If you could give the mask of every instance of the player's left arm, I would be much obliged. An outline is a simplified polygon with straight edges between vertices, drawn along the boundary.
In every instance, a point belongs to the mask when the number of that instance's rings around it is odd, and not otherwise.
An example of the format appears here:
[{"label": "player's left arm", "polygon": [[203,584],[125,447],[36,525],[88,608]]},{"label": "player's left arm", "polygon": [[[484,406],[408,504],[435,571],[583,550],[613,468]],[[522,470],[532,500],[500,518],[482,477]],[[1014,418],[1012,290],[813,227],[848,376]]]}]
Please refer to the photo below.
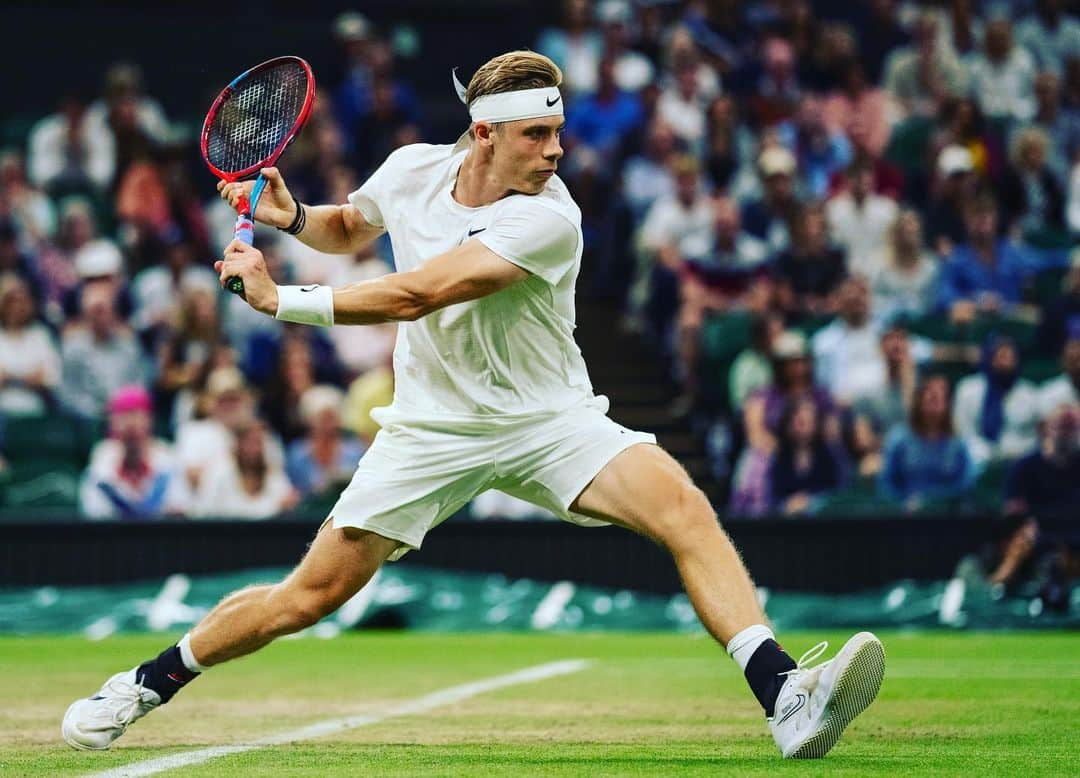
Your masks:
[{"label": "player's left arm", "polygon": [[[498,255],[476,238],[431,259],[415,270],[394,273],[333,290],[334,324],[370,324],[395,321],[412,321],[446,306],[490,295],[527,277],[530,272]],[[235,240],[226,250],[224,259],[214,265],[222,280],[234,276],[243,278],[247,302],[255,309],[272,316],[278,314],[278,290],[267,271],[261,251]]]},{"label": "player's left arm", "polygon": [[480,298],[497,292],[527,277],[529,272],[498,255],[478,240],[473,239],[428,261],[415,270],[394,273],[334,290],[334,320],[336,324],[368,324],[392,321],[412,321],[450,305]]}]

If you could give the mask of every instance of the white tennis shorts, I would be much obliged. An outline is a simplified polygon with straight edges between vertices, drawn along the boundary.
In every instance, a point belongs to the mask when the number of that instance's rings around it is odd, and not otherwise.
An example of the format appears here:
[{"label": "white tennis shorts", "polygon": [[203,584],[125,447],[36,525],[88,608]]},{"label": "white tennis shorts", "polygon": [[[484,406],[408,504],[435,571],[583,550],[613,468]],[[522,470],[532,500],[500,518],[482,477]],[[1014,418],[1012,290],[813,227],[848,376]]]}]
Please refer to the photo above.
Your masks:
[{"label": "white tennis shorts", "polygon": [[482,435],[432,431],[391,424],[380,430],[331,512],[334,528],[358,527],[397,541],[402,544],[389,558],[394,561],[412,549],[419,549],[426,533],[461,508],[476,495],[494,488],[538,505],[565,520],[585,526],[601,526],[608,523],[571,512],[568,507],[611,459],[636,443],[656,443],[655,435],[624,428],[595,407],[584,405],[556,415]]}]

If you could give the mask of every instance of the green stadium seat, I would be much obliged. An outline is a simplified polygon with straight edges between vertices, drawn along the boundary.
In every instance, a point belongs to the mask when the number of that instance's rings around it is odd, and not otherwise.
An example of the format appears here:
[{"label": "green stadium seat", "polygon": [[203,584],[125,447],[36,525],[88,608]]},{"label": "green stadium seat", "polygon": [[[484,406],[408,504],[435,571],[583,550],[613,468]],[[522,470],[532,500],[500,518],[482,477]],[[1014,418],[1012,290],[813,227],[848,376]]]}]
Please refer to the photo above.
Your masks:
[{"label": "green stadium seat", "polygon": [[1068,268],[1052,268],[1040,272],[1034,277],[1028,290],[1028,295],[1031,302],[1044,307],[1061,296],[1063,281],[1068,272]]},{"label": "green stadium seat", "polygon": [[42,418],[24,417],[11,417],[5,421],[4,434],[4,453],[11,464],[43,457],[83,466],[86,462],[93,444],[102,437],[104,430],[102,422],[57,415]]}]

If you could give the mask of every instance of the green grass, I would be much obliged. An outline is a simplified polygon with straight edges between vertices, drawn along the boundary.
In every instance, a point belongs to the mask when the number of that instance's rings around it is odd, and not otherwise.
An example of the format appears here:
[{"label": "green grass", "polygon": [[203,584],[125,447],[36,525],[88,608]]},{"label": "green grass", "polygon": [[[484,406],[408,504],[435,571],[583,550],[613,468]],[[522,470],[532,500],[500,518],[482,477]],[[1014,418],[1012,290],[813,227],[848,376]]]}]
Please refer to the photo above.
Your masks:
[{"label": "green grass", "polygon": [[[499,690],[423,714],[396,719],[315,740],[224,757],[165,775],[206,776],[427,776],[770,775],[789,772],[804,775],[1066,775],[1080,765],[1080,634],[883,634],[888,656],[885,682],[878,700],[853,724],[828,758],[818,762],[781,762],[759,712],[734,664],[708,639],[674,635],[464,635],[368,633],[326,641],[306,639],[279,642],[257,655],[215,670],[192,684],[164,709],[139,722],[107,753],[73,752],[59,740],[58,723],[69,701],[94,692],[106,677],[159,651],[161,637],[117,637],[95,644],[76,638],[0,638],[0,776],[79,775],[203,746],[238,743],[325,719],[363,712],[450,686],[558,659],[582,657],[594,662],[583,672]],[[785,643],[795,655],[824,637],[836,648],[847,635],[785,634]]]}]

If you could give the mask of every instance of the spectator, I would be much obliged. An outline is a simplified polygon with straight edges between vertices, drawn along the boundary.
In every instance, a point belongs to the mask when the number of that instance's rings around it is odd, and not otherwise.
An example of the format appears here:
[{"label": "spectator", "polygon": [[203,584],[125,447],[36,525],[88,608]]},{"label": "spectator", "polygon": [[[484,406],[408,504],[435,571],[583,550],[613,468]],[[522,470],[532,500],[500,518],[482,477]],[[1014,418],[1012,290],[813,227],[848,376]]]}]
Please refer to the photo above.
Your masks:
[{"label": "spectator", "polygon": [[220,365],[236,364],[235,355],[220,353],[230,349],[221,331],[217,308],[218,293],[198,283],[181,289],[175,315],[176,321],[161,333],[157,350],[157,375],[155,390],[163,407],[170,410],[173,428],[194,415],[194,406],[199,389],[203,388],[211,370]]},{"label": "spectator", "polygon": [[194,289],[201,289],[214,293],[215,299],[220,288],[217,276],[208,266],[195,264],[195,253],[192,244],[184,240],[178,232],[173,232],[163,244],[163,262],[140,271],[134,278],[131,288],[134,305],[132,323],[137,331],[154,331],[171,325],[177,314],[184,314],[184,296]]},{"label": "spectator", "polygon": [[371,97],[372,71],[372,50],[377,42],[369,19],[357,11],[347,11],[340,14],[334,19],[332,28],[335,45],[335,60],[330,79],[334,108],[338,121],[342,127],[352,127],[357,118],[368,109]]},{"label": "spectator", "polygon": [[884,82],[884,90],[902,106],[906,113],[924,117],[933,117],[947,98],[960,96],[965,93],[967,79],[965,70],[949,49],[941,44],[938,32],[938,19],[933,13],[923,12],[916,20],[914,33],[915,43],[894,52],[888,60]]},{"label": "spectator", "polygon": [[748,308],[759,311],[767,309],[771,290],[766,268],[767,250],[762,242],[741,230],[738,207],[730,198],[717,198],[714,202],[714,226],[706,245],[696,246],[689,244],[680,269],[679,352],[681,369],[684,377],[684,394],[676,406],[675,415],[680,416],[694,407],[699,394],[698,370],[700,333],[708,312]]},{"label": "spectator", "polygon": [[732,410],[741,409],[746,399],[757,390],[768,386],[773,382],[772,357],[774,344],[784,328],[783,318],[777,313],[769,311],[756,315],[751,325],[751,344],[737,355],[731,366],[729,374],[729,403]]},{"label": "spectator", "polygon": [[1060,233],[1064,228],[1065,199],[1062,187],[1049,167],[1047,158],[1050,141],[1045,131],[1035,127],[1028,127],[1015,134],[1010,152],[1010,166],[1006,169],[1001,188],[1002,209],[1009,232],[1034,240],[1049,233]]},{"label": "spectator", "polygon": [[72,195],[61,202],[58,232],[55,241],[42,250],[37,259],[37,264],[43,286],[43,298],[45,316],[51,321],[59,322],[63,320],[63,303],[78,285],[79,279],[74,263],[74,257],[81,248],[93,240],[97,233],[97,226],[90,202],[84,198]]},{"label": "spectator", "polygon": [[1038,409],[1041,416],[1045,418],[1055,409],[1064,404],[1080,404],[1080,331],[1070,327],[1062,352],[1061,361],[1062,373],[1044,383],[1039,389]]},{"label": "spectator", "polygon": [[166,143],[170,140],[171,128],[159,103],[144,93],[141,69],[136,64],[118,63],[110,67],[105,77],[104,96],[90,105],[85,116],[86,133],[94,138],[94,145],[109,143],[102,136],[110,137],[115,151],[114,181],[119,181],[131,162],[147,153],[153,145]]},{"label": "spectator", "polygon": [[924,316],[932,310],[935,300],[939,270],[937,257],[923,247],[921,219],[915,210],[906,209],[901,211],[889,230],[881,262],[871,279],[874,315],[881,320],[891,320],[900,315],[916,318]]},{"label": "spectator", "polygon": [[631,25],[634,19],[634,10],[628,0],[602,0],[596,5],[595,17],[601,28],[604,56],[613,58],[615,79],[619,89],[629,92],[638,92],[654,80],[654,68],[648,58],[629,47],[631,40]]},{"label": "spectator", "polygon": [[738,103],[730,96],[724,95],[712,99],[707,114],[705,148],[705,170],[715,190],[734,189],[739,179],[747,174],[747,169],[753,175],[751,160],[755,141],[753,135],[741,120]]},{"label": "spectator", "polygon": [[880,497],[901,504],[909,511],[915,511],[935,502],[960,497],[968,491],[974,482],[975,471],[972,460],[963,441],[954,433],[950,409],[950,388],[947,379],[941,376],[930,376],[920,383],[914,394],[909,424],[893,430],[885,440],[884,465],[879,477],[878,490]]},{"label": "spectator", "polygon": [[772,459],[769,474],[773,510],[788,514],[801,514],[813,511],[821,498],[840,487],[846,479],[844,456],[826,442],[822,429],[818,422],[817,408],[813,400],[803,399],[791,405],[782,418],[777,450]]},{"label": "spectator", "polygon": [[36,254],[45,242],[56,233],[56,218],[55,209],[49,198],[28,181],[21,154],[13,151],[1,151],[0,156],[0,204],[5,204],[23,242],[23,248]]},{"label": "spectator", "polygon": [[846,278],[837,292],[837,316],[830,324],[816,332],[811,341],[814,358],[816,382],[825,388],[838,403],[849,405],[858,400],[881,393],[886,383],[885,361],[880,346],[880,330],[871,317],[869,286],[862,276]]},{"label": "spectator", "polygon": [[868,134],[868,149],[875,158],[884,152],[895,118],[889,106],[887,97],[883,90],[868,82],[862,66],[857,61],[848,61],[842,68],[842,88],[827,94],[823,108],[823,121],[831,131],[848,133],[853,125],[861,124]]},{"label": "spectator", "polygon": [[956,388],[953,411],[957,434],[962,438],[975,465],[979,467],[998,461],[1015,459],[1031,449],[1036,444],[1037,394],[1034,384],[1020,376],[1020,356],[1015,341],[1004,337],[991,337],[984,346],[981,372],[961,379]]},{"label": "spectator", "polygon": [[674,73],[672,83],[662,90],[657,106],[657,116],[670,126],[678,139],[696,155],[700,156],[704,149],[706,132],[706,97],[701,90],[696,64],[688,61],[679,64]]},{"label": "spectator", "polygon": [[69,320],[78,318],[83,290],[90,284],[105,284],[113,291],[113,303],[117,316],[126,322],[129,318],[133,309],[133,303],[124,267],[124,258],[120,250],[112,240],[105,238],[96,238],[85,243],[73,254],[73,265],[78,281],[65,295],[62,301],[62,308],[65,316]]},{"label": "spectator", "polygon": [[898,208],[895,200],[874,193],[874,171],[872,166],[865,161],[856,161],[848,169],[849,191],[830,199],[825,207],[831,241],[846,252],[846,268],[848,273],[859,274],[869,277],[877,273],[882,265],[882,257],[890,231],[897,217]]},{"label": "spectator", "polygon": [[1044,421],[1038,448],[1012,466],[1006,481],[1003,532],[992,557],[993,565],[987,581],[992,585],[1006,585],[1014,581],[1040,548],[1053,554],[1058,553],[1064,539],[1040,532],[1038,518],[1046,514],[1060,514],[1080,509],[1080,408],[1074,404],[1065,404],[1054,410]]},{"label": "spectator", "polygon": [[864,448],[876,448],[876,441],[883,439],[893,428],[903,424],[909,416],[917,378],[917,369],[915,352],[902,318],[898,317],[888,322],[883,328],[880,340],[881,357],[884,364],[884,384],[878,391],[863,396],[855,401],[853,408],[856,418],[863,419],[869,426],[868,432],[875,440],[866,444]]},{"label": "spectator", "polygon": [[970,149],[954,144],[944,147],[937,157],[936,169],[937,175],[936,183],[926,210],[927,216],[926,231],[929,244],[940,256],[947,256],[967,238],[964,220],[964,211],[974,192],[977,180],[974,171],[974,160]]},{"label": "spectator", "polygon": [[1006,15],[996,15],[987,22],[982,51],[973,57],[969,66],[971,82],[971,91],[984,114],[992,120],[1029,121],[1034,114],[1035,108],[1033,90],[1036,68],[1031,54],[1021,46],[1014,45],[1011,20]]},{"label": "spectator", "polygon": [[35,301],[40,304],[43,300],[43,285],[32,256],[19,248],[19,235],[14,223],[0,217],[0,273],[14,275],[20,278],[26,285]]},{"label": "spectator", "polygon": [[60,356],[48,330],[36,320],[35,304],[26,283],[14,273],[2,273],[0,277],[0,414],[12,416],[45,416],[51,404],[61,373]]},{"label": "spectator", "polygon": [[761,56],[762,68],[749,92],[748,101],[752,120],[758,128],[767,128],[790,118],[795,114],[802,92],[796,73],[794,51],[790,42],[779,36],[773,36],[766,39],[762,45]]},{"label": "spectator", "polygon": [[1022,125],[1013,132],[1010,140],[1015,141],[1017,134],[1029,128],[1037,128],[1045,131],[1048,144],[1047,151],[1047,164],[1059,184],[1067,181],[1072,162],[1080,148],[1080,111],[1067,111],[1063,108],[1060,81],[1053,73],[1046,71],[1039,74],[1035,80],[1036,111],[1030,124]]},{"label": "spectator", "polygon": [[262,412],[273,428],[287,443],[302,436],[306,429],[301,414],[301,398],[319,383],[311,341],[302,330],[310,328],[301,328],[287,331],[282,341],[275,370],[263,396]]},{"label": "spectator", "polygon": [[910,41],[911,37],[897,17],[897,0],[872,0],[868,3],[869,7],[861,21],[858,45],[860,62],[870,83],[880,83],[883,77],[886,63],[892,54]]},{"label": "spectator", "polygon": [[273,456],[271,441],[262,422],[254,418],[249,418],[236,428],[229,454],[221,460],[207,473],[198,493],[195,514],[200,517],[233,518],[256,520],[270,518],[295,506],[299,498],[289,481],[280,459]]},{"label": "spectator", "polygon": [[96,280],[83,286],[81,292],[81,317],[77,325],[65,331],[62,341],[62,377],[59,390],[60,400],[70,413],[96,420],[103,415],[108,399],[122,386],[145,383],[148,371],[133,333],[118,319],[115,305],[116,291],[114,284],[106,280]]},{"label": "spectator", "polygon": [[[255,416],[255,398],[239,370],[231,366],[223,366],[213,370],[207,378],[205,390],[197,402],[195,417],[180,424],[176,433],[176,453],[192,490],[198,493],[206,471],[214,469],[215,463],[227,457],[232,449],[236,430],[249,423]],[[282,464],[284,457],[280,443],[273,439],[269,443],[269,456],[275,463]]]},{"label": "spectator", "polygon": [[300,413],[308,434],[288,445],[286,456],[286,471],[294,487],[304,496],[324,493],[349,481],[366,447],[357,439],[343,434],[340,411],[344,401],[344,395],[336,386],[318,385],[306,390],[300,401]]},{"label": "spectator", "polygon": [[1066,16],[1064,0],[1037,0],[1035,13],[1029,15],[1016,26],[1016,41],[1031,53],[1040,69],[1048,70],[1059,76],[1064,72],[1065,63],[1071,58],[1080,56],[1080,24],[1075,17]]},{"label": "spectator", "polygon": [[797,316],[821,316],[836,312],[835,293],[847,275],[843,253],[829,245],[824,209],[814,203],[803,206],[793,220],[791,247],[778,258],[776,266],[778,301],[784,311]]},{"label": "spectator", "polygon": [[1075,334],[1080,334],[1080,248],[1071,253],[1071,265],[1063,279],[1061,295],[1042,307],[1040,324],[1035,340],[1035,347],[1042,355],[1055,357],[1060,356],[1067,338]]},{"label": "spectator", "polygon": [[800,102],[798,113],[795,118],[777,125],[776,129],[779,139],[795,155],[805,194],[810,198],[819,199],[826,197],[832,177],[851,163],[853,153],[850,141],[843,132],[832,130],[825,125],[822,99],[815,95],[805,95]]},{"label": "spectator", "polygon": [[835,437],[834,432],[829,430],[828,420],[833,414],[835,404],[825,388],[814,381],[815,370],[805,337],[799,331],[786,331],[776,338],[773,348],[772,383],[767,387],[752,393],[743,407],[744,425],[748,443],[751,448],[768,454],[775,450],[781,419],[785,411],[797,400],[807,398],[813,400],[830,438]]},{"label": "spectator", "polygon": [[758,168],[764,191],[763,199],[747,201],[742,210],[742,225],[749,233],[768,244],[770,254],[782,252],[790,246],[789,222],[797,214],[798,206],[795,191],[796,159],[790,152],[784,148],[772,147],[764,150],[758,160]]},{"label": "spectator", "polygon": [[58,112],[42,119],[31,129],[28,141],[28,165],[29,177],[33,184],[56,195],[77,192],[88,194],[104,191],[112,181],[115,163],[115,152],[112,135],[105,133],[93,133],[86,121],[87,104],[77,95],[70,93],[62,96]]},{"label": "spectator", "polygon": [[676,138],[670,128],[661,119],[654,119],[649,126],[643,153],[629,158],[622,169],[622,196],[628,207],[633,223],[640,223],[653,204],[664,197],[673,197],[675,190],[675,183],[671,165],[676,149]]},{"label": "spectator", "polygon": [[95,445],[81,483],[79,495],[80,509],[85,516],[96,519],[151,519],[167,514],[186,514],[191,508],[191,496],[182,472],[168,444],[152,436],[152,404],[148,392],[139,385],[120,387],[109,399],[108,410],[109,437]]},{"label": "spectator", "polygon": [[1009,315],[1019,312],[1024,286],[1034,267],[1028,255],[1011,243],[998,237],[998,208],[991,196],[983,195],[971,201],[964,212],[969,243],[956,248],[942,267],[937,306],[938,310],[946,312],[955,323],[962,324],[970,323],[978,315]]},{"label": "spectator", "polygon": [[620,90],[615,79],[614,60],[606,56],[599,64],[598,87],[595,94],[583,98],[568,106],[566,118],[566,134],[582,148],[587,149],[590,159],[596,159],[592,165],[610,176],[617,162],[624,143],[643,121],[643,113],[639,98],[633,93]]},{"label": "spectator", "polygon": [[712,203],[703,190],[698,163],[692,156],[686,155],[675,158],[672,168],[675,179],[675,196],[658,199],[649,210],[639,231],[638,242],[640,249],[637,276],[631,294],[634,316],[647,317],[654,332],[666,331],[677,306],[677,279],[689,244],[707,242],[713,219]]},{"label": "spectator", "polygon": [[777,449],[782,419],[787,411],[802,400],[809,400],[815,405],[818,419],[829,442],[838,441],[839,433],[832,401],[825,389],[815,384],[813,366],[804,336],[799,331],[789,331],[778,335],[773,346],[772,384],[752,392],[742,407],[744,429],[747,445],[737,460],[733,479],[731,510],[736,514],[759,515],[769,509],[771,496],[768,480],[769,462]]},{"label": "spectator", "polygon": [[554,60],[564,74],[564,85],[571,98],[590,93],[596,90],[598,66],[603,50],[603,44],[599,33],[590,26],[590,0],[564,0],[562,26],[545,28],[541,33],[536,44],[536,50]]}]

